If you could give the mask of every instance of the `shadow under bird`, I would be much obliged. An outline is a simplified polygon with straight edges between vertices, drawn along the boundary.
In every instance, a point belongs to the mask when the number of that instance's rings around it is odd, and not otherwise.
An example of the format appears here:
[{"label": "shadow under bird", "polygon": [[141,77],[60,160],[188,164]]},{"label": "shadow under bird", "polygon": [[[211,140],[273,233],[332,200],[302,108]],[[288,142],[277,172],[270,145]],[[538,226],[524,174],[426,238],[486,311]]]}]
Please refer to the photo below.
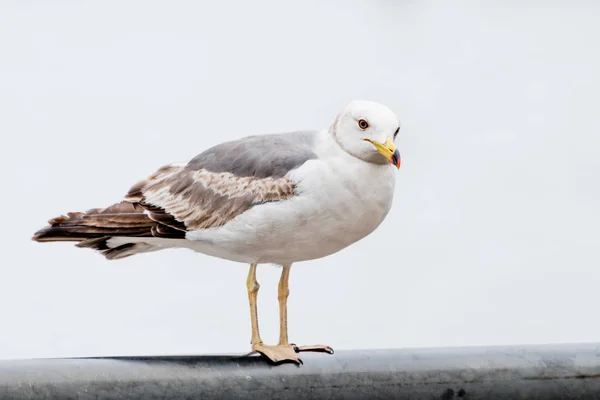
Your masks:
[{"label": "shadow under bird", "polygon": [[[97,208],[82,212],[73,212],[51,219],[48,226],[35,233],[32,239],[40,242],[73,241],[80,247],[98,250],[109,260],[170,248],[186,248],[223,259],[250,264],[247,282],[252,328],[252,352],[257,352],[276,363],[287,361],[301,363],[297,353],[304,351],[334,352],[331,347],[323,345],[296,346],[288,341],[287,318],[288,282],[292,263],[320,258],[333,254],[369,235],[381,224],[391,208],[395,183],[395,170],[400,167],[400,155],[394,143],[400,127],[397,117],[388,107],[374,102],[358,100],[347,105],[328,128],[324,130],[251,136],[221,144],[207,150],[186,163],[166,165],[132,187],[122,201],[106,208]],[[256,268],[259,263],[281,264],[282,270],[278,288],[280,316],[280,335],[278,345],[264,345],[259,333],[257,310],[257,296],[259,285],[256,279]]]}]

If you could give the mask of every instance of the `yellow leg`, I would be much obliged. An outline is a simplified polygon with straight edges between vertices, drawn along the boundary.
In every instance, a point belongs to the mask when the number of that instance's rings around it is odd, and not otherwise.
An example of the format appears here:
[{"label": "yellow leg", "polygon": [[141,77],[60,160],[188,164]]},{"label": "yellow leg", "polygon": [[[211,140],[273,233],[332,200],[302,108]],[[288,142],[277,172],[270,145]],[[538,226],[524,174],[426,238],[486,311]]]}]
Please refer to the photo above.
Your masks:
[{"label": "yellow leg", "polygon": [[[278,297],[280,312],[280,336],[278,345],[289,345],[288,336],[287,311],[287,300],[289,296],[289,278],[291,267],[291,265],[284,265],[282,271],[278,287]],[[317,352],[325,352],[333,354],[333,350],[331,347],[324,345],[297,346],[292,344],[296,352],[310,351]]]},{"label": "yellow leg", "polygon": [[287,319],[287,301],[289,294],[289,289],[288,284],[291,265],[284,265],[278,287],[278,296],[280,312],[280,335],[278,344],[275,346],[264,345],[260,337],[257,312],[257,295],[260,286],[256,279],[256,272],[257,264],[250,264],[250,268],[247,280],[247,287],[250,306],[252,330],[252,336],[251,341],[252,347],[252,351],[260,353],[272,361],[276,363],[284,361],[291,361],[300,364],[303,362],[298,358],[297,353],[301,351],[312,351],[333,353],[333,351],[329,346],[319,345],[298,347],[294,344],[290,344],[288,340]]},{"label": "yellow leg", "polygon": [[287,314],[287,301],[289,294],[289,288],[288,284],[291,265],[283,266],[283,268],[278,287],[278,296],[280,316],[280,333],[278,345],[288,345],[289,343],[288,339]]},{"label": "yellow leg", "polygon": [[[263,344],[259,331],[257,305],[257,295],[260,286],[256,279],[256,274],[257,264],[250,264],[250,268],[247,280],[247,287],[250,306],[252,332],[251,343],[253,352],[258,352],[274,362],[291,361],[300,364],[301,362],[296,353],[296,347],[292,345],[283,345],[271,346]],[[287,333],[285,339],[287,342]],[[289,274],[289,266],[288,271]]]},{"label": "yellow leg", "polygon": [[257,296],[260,286],[256,279],[256,274],[257,264],[253,262],[250,267],[247,279],[247,288],[249,300],[250,307],[251,321],[252,331],[251,342],[252,346],[259,344],[262,344],[259,331],[257,309]]}]

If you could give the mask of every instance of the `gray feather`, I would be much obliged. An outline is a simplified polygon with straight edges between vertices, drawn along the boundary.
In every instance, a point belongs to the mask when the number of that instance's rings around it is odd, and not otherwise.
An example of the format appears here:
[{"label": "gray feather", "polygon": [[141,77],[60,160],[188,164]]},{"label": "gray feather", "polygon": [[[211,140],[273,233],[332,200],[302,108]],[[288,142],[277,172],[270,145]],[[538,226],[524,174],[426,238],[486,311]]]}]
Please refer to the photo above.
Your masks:
[{"label": "gray feather", "polygon": [[190,170],[197,170],[204,169],[211,172],[229,172],[240,177],[255,177],[259,179],[270,177],[275,178],[283,177],[290,171],[299,167],[309,160],[317,158],[313,150],[313,145],[317,131],[292,132],[291,133],[251,136],[237,140],[223,143],[209,149],[193,158],[185,167]]}]

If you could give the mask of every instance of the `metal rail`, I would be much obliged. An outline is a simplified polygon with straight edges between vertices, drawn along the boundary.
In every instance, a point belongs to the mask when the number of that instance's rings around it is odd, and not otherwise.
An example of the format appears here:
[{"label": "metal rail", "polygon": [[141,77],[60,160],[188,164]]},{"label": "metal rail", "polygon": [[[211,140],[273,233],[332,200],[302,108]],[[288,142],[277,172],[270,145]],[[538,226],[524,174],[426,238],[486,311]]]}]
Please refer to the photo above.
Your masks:
[{"label": "metal rail", "polygon": [[517,347],[485,347],[437,349],[411,349],[338,351],[335,355],[319,354],[302,354],[304,365],[270,365],[260,357],[210,356],[126,357],[58,359],[8,360],[0,361],[0,399],[209,399],[213,398],[234,399],[538,399],[600,399],[600,343]]}]

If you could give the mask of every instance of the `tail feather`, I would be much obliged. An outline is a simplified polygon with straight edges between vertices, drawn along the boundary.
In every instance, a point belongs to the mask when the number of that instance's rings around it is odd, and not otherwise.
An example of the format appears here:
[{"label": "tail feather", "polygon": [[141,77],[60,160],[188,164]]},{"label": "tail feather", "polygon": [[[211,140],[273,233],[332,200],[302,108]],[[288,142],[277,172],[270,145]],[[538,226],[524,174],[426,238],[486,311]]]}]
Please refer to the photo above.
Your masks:
[{"label": "tail feather", "polygon": [[[90,248],[98,251],[108,259],[111,260],[124,258],[136,254],[146,252],[159,250],[159,247],[140,241],[140,238],[117,237],[121,241],[117,243],[108,243],[114,237],[106,236],[82,241],[76,244],[77,247],[84,248]],[[131,239],[131,242],[126,241]]]},{"label": "tail feather", "polygon": [[103,209],[92,209],[85,212],[71,212],[52,219],[48,221],[49,225],[34,234],[33,240],[42,242],[53,241],[78,241],[105,236],[151,236],[151,229],[153,222],[144,212],[143,208],[139,205],[124,201]]},{"label": "tail feather", "polygon": [[49,226],[35,233],[32,239],[39,242],[64,241],[78,241],[110,235],[111,236],[151,236],[151,226],[145,228],[112,228],[88,226],[83,225],[67,226],[62,226]]},{"label": "tail feather", "polygon": [[107,259],[118,259],[141,252],[153,251],[153,246],[138,240],[134,240],[116,245],[111,247],[108,241],[114,237],[129,237],[134,238],[152,237],[152,230],[155,222],[146,215],[143,208],[138,204],[124,201],[103,209],[96,208],[83,212],[71,212],[52,219],[48,221],[49,225],[35,233],[32,239],[39,242],[68,241],[78,242],[77,247],[90,248],[100,251]]},{"label": "tail feather", "polygon": [[76,247],[83,248],[90,248],[98,250],[106,250],[110,248],[109,246],[108,248],[107,241],[112,237],[108,236],[104,236],[102,237],[84,240],[76,244]]}]

